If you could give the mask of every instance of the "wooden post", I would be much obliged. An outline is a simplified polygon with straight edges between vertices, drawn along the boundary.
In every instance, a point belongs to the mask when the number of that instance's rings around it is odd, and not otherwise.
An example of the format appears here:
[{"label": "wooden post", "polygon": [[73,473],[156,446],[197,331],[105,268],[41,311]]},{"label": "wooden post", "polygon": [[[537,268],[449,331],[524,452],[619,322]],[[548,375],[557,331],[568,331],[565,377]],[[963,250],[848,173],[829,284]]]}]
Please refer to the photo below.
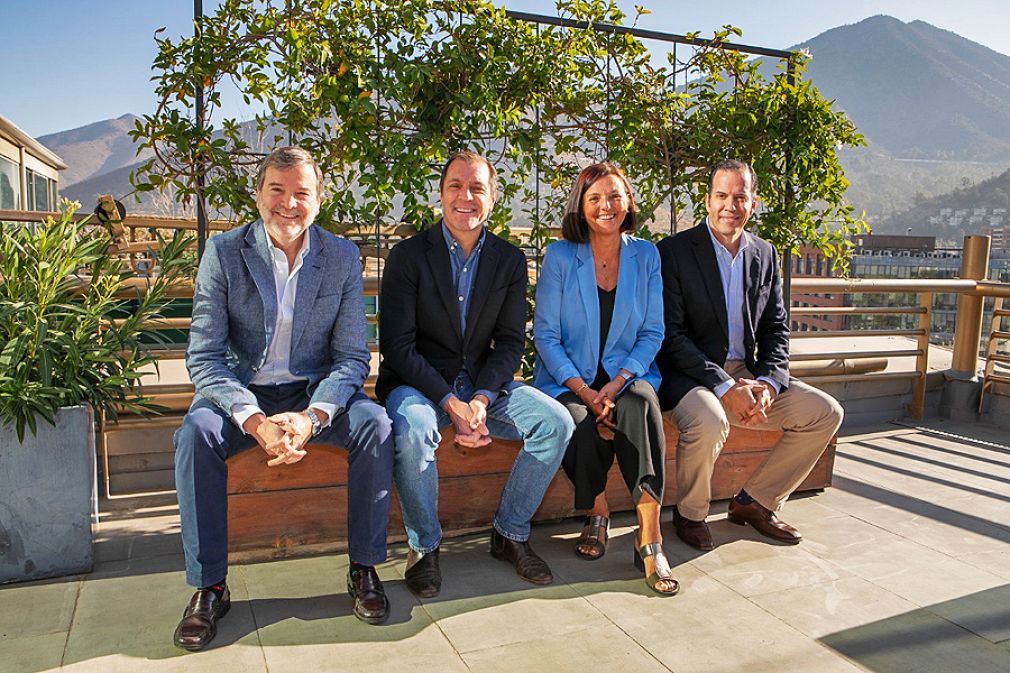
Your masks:
[{"label": "wooden post", "polygon": [[[965,293],[958,296],[954,342],[953,359],[950,373],[955,379],[970,380],[975,378],[978,360],[984,297]],[[972,236],[964,237],[963,252],[960,279],[982,280],[986,278],[988,270],[990,246],[990,238],[986,236]]]}]

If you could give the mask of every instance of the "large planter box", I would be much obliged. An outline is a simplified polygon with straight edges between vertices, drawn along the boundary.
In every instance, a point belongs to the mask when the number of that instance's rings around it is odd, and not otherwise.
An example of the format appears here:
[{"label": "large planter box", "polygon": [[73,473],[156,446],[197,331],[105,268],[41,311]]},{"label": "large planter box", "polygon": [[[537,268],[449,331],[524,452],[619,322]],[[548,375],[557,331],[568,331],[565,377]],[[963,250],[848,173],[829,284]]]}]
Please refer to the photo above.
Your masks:
[{"label": "large planter box", "polygon": [[31,580],[90,571],[93,565],[92,546],[92,524],[97,508],[96,460],[93,415],[90,406],[62,408],[57,415],[55,428],[40,417],[37,424],[38,435],[27,433],[23,444],[18,441],[13,426],[0,427],[0,583]]}]

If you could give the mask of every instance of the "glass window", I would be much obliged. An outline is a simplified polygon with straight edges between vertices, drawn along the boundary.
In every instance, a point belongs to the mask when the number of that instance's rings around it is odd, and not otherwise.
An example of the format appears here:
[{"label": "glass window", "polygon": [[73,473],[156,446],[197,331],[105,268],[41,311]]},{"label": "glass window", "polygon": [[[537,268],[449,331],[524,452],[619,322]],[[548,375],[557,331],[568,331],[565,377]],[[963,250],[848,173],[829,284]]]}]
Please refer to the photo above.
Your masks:
[{"label": "glass window", "polygon": [[39,211],[48,211],[52,210],[50,183],[53,182],[42,175],[36,173],[34,176],[35,189],[34,187],[34,210]]},{"label": "glass window", "polygon": [[18,205],[20,190],[19,167],[17,163],[11,161],[4,157],[0,157],[0,209],[17,209]]}]

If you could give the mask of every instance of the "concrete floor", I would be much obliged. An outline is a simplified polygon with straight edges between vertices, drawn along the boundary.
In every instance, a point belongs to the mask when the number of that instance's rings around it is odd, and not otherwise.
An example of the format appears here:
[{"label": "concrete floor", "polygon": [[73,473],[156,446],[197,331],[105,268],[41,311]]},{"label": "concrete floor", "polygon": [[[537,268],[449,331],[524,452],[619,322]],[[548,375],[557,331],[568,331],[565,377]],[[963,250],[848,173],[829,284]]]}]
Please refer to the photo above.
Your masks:
[{"label": "concrete floor", "polygon": [[666,549],[683,589],[670,599],[652,594],[632,566],[633,517],[617,517],[608,554],[598,562],[579,561],[571,552],[577,521],[535,527],[533,544],[555,570],[555,585],[538,589],[519,580],[506,565],[489,557],[486,534],[450,541],[442,547],[444,590],[438,600],[415,600],[402,583],[405,549],[396,546],[381,571],[394,610],[388,626],[367,626],[353,617],[345,590],[346,556],[308,558],[233,567],[230,574],[233,604],[211,649],[191,654],[173,648],[170,636],[189,596],[183,577],[177,515],[154,510],[142,517],[102,522],[95,571],[87,576],[0,588],[0,669],[3,673],[167,671],[375,672],[526,671],[674,671],[678,673],[824,671],[1007,673],[1010,669],[1010,454],[1005,433],[977,425],[936,422],[917,428],[889,424],[878,431],[840,438],[834,488],[790,501],[782,517],[801,529],[807,539],[797,547],[777,546],[725,520],[725,502],[714,506],[710,521],[718,548],[702,555],[674,538],[665,512]]}]

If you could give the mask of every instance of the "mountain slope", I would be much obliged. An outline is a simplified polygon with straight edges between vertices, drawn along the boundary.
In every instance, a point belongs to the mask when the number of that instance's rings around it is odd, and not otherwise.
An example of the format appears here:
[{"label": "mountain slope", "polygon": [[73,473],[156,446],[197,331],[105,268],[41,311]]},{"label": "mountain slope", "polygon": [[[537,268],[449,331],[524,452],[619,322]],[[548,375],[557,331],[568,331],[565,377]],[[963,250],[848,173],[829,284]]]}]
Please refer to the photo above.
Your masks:
[{"label": "mountain slope", "polygon": [[40,142],[60,156],[68,164],[68,169],[62,172],[60,178],[61,186],[68,187],[94,176],[110,172],[150,157],[149,151],[138,157],[132,140],[128,135],[138,117],[131,114],[126,114],[114,119],[101,121],[75,129],[55,133],[37,138]]},{"label": "mountain slope", "polygon": [[808,69],[808,76],[827,98],[836,100],[836,107],[845,111],[874,147],[899,158],[987,161],[1010,161],[1010,58],[954,33],[917,20],[907,23],[888,16],[874,16],[855,24],[831,29],[795,47],[809,50],[814,55]]}]

